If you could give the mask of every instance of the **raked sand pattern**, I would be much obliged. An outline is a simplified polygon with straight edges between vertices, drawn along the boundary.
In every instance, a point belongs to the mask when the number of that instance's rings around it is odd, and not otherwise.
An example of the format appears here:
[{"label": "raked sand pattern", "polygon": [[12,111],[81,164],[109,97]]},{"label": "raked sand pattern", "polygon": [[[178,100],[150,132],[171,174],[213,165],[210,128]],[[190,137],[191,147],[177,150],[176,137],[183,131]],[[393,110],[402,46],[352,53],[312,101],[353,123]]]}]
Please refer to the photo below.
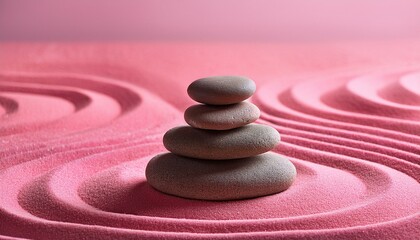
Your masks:
[{"label": "raked sand pattern", "polygon": [[[67,239],[296,239],[357,239],[416,239],[420,234],[420,74],[416,69],[361,73],[324,74],[298,81],[280,82],[273,78],[259,82],[258,76],[253,76],[258,89],[250,101],[261,109],[261,118],[257,122],[274,127],[281,135],[281,142],[273,151],[289,158],[297,168],[297,178],[289,189],[281,193],[258,198],[235,201],[205,201],[186,199],[160,193],[147,184],[144,173],[146,165],[153,156],[165,150],[162,144],[163,134],[170,128],[183,123],[183,112],[187,105],[187,95],[173,96],[195,78],[179,80],[181,87],[173,88],[177,83],[168,81],[161,87],[141,75],[134,79],[97,74],[99,66],[83,67],[82,61],[65,57],[63,48],[61,54],[51,55],[56,67],[69,61],[72,66],[65,71],[39,68],[37,72],[26,71],[25,65],[10,67],[13,71],[0,70],[0,238]],[[59,50],[45,50],[51,54]],[[40,61],[39,66],[47,63]]]}]

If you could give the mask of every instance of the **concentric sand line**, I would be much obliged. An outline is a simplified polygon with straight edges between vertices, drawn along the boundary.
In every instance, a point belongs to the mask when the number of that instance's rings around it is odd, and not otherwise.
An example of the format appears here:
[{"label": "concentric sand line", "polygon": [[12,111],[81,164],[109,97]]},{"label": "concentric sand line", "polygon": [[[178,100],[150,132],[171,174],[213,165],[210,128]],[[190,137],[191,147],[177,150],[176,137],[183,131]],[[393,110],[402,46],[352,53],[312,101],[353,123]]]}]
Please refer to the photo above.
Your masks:
[{"label": "concentric sand line", "polygon": [[122,80],[82,74],[0,74],[0,238],[13,237],[51,239],[57,238],[128,239],[277,239],[281,238],[346,239],[415,239],[420,233],[420,73],[403,71],[368,75],[325,76],[280,86],[275,80],[259,86],[253,101],[262,110],[260,122],[272,125],[281,133],[282,143],[274,150],[290,158],[297,168],[298,176],[293,186],[283,193],[249,200],[218,202],[190,200],[162,194],[149,186],[145,180],[144,169],[149,159],[163,150],[160,139],[166,130],[183,122],[182,113],[153,93],[138,86],[126,83]]}]

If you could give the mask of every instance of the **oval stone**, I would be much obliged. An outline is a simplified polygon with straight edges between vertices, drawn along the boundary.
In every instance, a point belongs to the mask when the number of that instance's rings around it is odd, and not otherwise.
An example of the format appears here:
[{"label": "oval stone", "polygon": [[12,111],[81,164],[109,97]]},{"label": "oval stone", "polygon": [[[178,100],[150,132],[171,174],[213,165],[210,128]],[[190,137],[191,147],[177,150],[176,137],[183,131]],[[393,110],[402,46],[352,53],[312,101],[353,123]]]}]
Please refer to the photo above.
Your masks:
[{"label": "oval stone", "polygon": [[251,103],[247,102],[243,102],[235,104],[219,106],[215,105],[205,105],[201,104],[192,106],[187,109],[184,114],[184,118],[187,123],[191,126],[196,128],[214,130],[226,130],[240,127],[248,124],[253,122],[259,118],[260,114],[258,107]]},{"label": "oval stone", "polygon": [[266,125],[254,124],[250,124],[242,127],[223,131],[198,129],[188,126],[184,126],[176,127],[166,132],[163,138],[163,143],[167,150],[178,155],[195,158],[205,159],[222,160],[248,157],[260,154],[268,151],[274,148],[280,141],[280,135],[275,129]]},{"label": "oval stone", "polygon": [[224,105],[238,103],[250,97],[256,91],[256,86],[254,82],[250,79],[245,77],[237,76],[213,76],[215,77],[210,77],[199,79],[195,81],[190,84],[187,90],[189,96],[194,100],[201,103],[215,105]]},{"label": "oval stone", "polygon": [[279,155],[272,152],[271,152],[247,158],[224,161],[216,161],[195,159],[175,155],[171,153],[161,154],[154,157],[148,164],[145,172],[148,183],[156,189],[162,192],[173,195],[186,198],[206,200],[230,200],[252,198],[278,193],[288,189],[292,184],[297,174],[295,166],[287,159]]}]

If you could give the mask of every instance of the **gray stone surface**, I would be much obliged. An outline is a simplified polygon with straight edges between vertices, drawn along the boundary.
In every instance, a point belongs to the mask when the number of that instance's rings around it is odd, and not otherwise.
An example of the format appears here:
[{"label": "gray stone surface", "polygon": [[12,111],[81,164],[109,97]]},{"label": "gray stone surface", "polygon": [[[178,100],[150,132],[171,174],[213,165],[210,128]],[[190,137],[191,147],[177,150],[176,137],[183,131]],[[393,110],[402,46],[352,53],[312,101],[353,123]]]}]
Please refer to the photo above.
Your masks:
[{"label": "gray stone surface", "polygon": [[202,160],[184,157],[169,153],[157,155],[149,162],[146,168],[146,176],[148,183],[156,189],[162,192],[180,197],[205,200],[230,200],[252,198],[277,193],[285,190],[291,186],[296,176],[296,170],[293,164],[287,159],[282,156],[272,152],[271,152],[247,158],[223,161]]},{"label": "gray stone surface", "polygon": [[225,130],[240,127],[253,122],[259,118],[260,114],[258,107],[251,103],[247,102],[243,102],[235,104],[218,106],[216,105],[206,105],[202,104],[194,105],[190,107],[185,111],[184,116],[185,121],[191,126],[197,128],[203,129],[218,130]]},{"label": "gray stone surface", "polygon": [[250,79],[245,77],[237,76],[213,76],[215,77],[210,77],[199,79],[195,81],[190,84],[187,90],[189,96],[194,100],[201,103],[207,104],[218,105],[222,105],[238,103],[250,97],[256,91],[256,86],[254,82]]},{"label": "gray stone surface", "polygon": [[250,124],[242,127],[223,131],[197,129],[187,126],[176,127],[166,132],[163,138],[164,145],[169,151],[178,155],[195,158],[220,160],[249,157],[266,152],[274,148],[280,141],[280,135],[275,129],[268,125],[254,124]]}]

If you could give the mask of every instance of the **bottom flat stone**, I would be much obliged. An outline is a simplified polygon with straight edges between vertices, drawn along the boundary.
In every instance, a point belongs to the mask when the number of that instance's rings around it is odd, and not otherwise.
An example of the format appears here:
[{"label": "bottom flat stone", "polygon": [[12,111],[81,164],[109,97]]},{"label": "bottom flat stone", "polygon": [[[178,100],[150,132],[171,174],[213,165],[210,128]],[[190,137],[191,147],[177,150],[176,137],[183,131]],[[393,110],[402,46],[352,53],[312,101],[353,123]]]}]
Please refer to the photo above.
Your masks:
[{"label": "bottom flat stone", "polygon": [[146,168],[146,177],[149,184],[156,189],[162,192],[173,195],[186,198],[206,200],[231,200],[251,198],[277,193],[285,190],[291,186],[296,176],[296,169],[290,161],[282,156],[272,152],[262,154],[252,157],[230,160],[219,161],[196,159],[179,156],[171,153],[160,154],[151,159]]}]

